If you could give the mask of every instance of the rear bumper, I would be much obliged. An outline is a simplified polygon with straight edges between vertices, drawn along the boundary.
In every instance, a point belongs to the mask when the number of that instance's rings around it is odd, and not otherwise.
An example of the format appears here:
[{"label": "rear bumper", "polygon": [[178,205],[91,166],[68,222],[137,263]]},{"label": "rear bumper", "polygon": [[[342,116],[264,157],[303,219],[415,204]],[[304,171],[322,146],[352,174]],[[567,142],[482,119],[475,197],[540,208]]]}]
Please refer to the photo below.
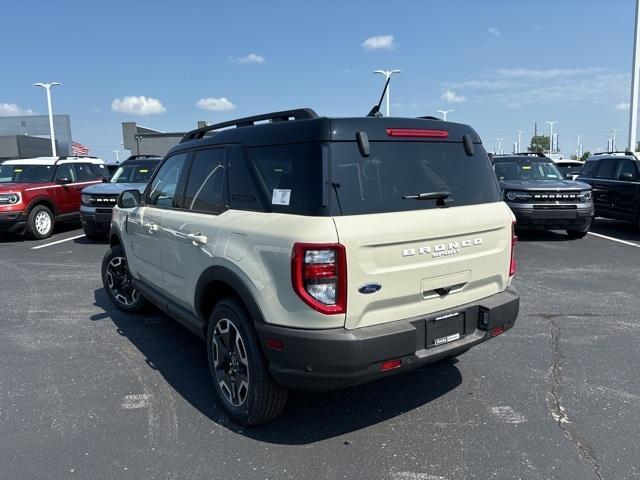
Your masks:
[{"label": "rear bumper", "polygon": [[[504,332],[514,325],[519,309],[519,297],[512,287],[503,292],[470,304],[463,305],[452,311],[439,312],[425,316],[351,330],[344,329],[310,330],[284,328],[267,324],[257,325],[259,336],[270,365],[270,370],[275,381],[289,389],[310,391],[325,391],[349,386],[370,381],[396,373],[409,370],[462,352],[491,338],[490,330],[501,326]],[[427,321],[455,312],[464,313],[465,330],[460,339],[440,346],[427,345]],[[385,372],[381,372],[382,361],[401,358],[401,367]],[[282,340],[284,347],[281,352],[267,347],[266,338]]]},{"label": "rear bumper", "polygon": [[546,205],[539,206],[526,204],[510,204],[509,205],[515,216],[517,223],[517,227],[531,228],[582,230],[580,231],[588,230],[594,216],[594,208],[592,204],[581,204],[568,206],[564,208],[560,205],[550,208]]},{"label": "rear bumper", "polygon": [[19,211],[15,212],[4,212],[0,213],[0,233],[20,233],[24,232],[26,226],[27,218],[27,212],[23,211]]}]

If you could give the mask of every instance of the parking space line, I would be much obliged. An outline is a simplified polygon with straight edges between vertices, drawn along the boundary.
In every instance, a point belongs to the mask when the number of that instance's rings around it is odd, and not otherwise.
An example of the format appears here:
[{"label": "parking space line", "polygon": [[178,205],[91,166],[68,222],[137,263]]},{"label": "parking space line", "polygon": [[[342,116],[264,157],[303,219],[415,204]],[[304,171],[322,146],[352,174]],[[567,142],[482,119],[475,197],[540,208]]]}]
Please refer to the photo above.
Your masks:
[{"label": "parking space line", "polygon": [[51,246],[62,243],[68,241],[74,240],[85,236],[85,234],[81,234],[83,235],[79,235],[72,237],[56,241],[42,245],[36,246],[30,249],[35,250]]},{"label": "parking space line", "polygon": [[640,245],[638,244],[623,240],[608,236],[605,235],[592,232],[588,232],[588,234],[616,242],[630,246],[640,248]]}]

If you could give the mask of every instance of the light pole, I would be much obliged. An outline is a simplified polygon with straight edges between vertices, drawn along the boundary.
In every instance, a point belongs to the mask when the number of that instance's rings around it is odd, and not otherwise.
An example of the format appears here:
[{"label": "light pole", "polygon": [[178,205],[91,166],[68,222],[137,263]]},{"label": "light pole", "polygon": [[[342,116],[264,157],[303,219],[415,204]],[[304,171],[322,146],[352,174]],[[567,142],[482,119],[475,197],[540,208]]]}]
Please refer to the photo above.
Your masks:
[{"label": "light pole", "polygon": [[638,103],[640,84],[640,0],[636,0],[635,25],[633,62],[632,75],[632,83],[630,104],[629,139],[628,150],[632,152],[636,151],[636,135],[637,125]]},{"label": "light pole", "polygon": [[504,153],[502,149],[502,144],[503,138],[497,138],[498,146],[498,154],[502,154]]},{"label": "light pole", "polygon": [[50,131],[50,135],[52,152],[52,156],[57,156],[57,152],[55,142],[55,138],[53,122],[52,106],[50,89],[54,86],[61,85],[60,83],[56,82],[50,83],[35,83],[34,86],[42,87],[46,89],[47,100]]},{"label": "light pole", "polygon": [[550,147],[549,152],[550,154],[554,153],[554,146],[553,141],[554,143],[553,136],[553,128],[554,124],[558,123],[558,121],[546,121],[545,123],[549,124],[550,126]]},{"label": "light pole", "polygon": [[521,145],[521,140],[522,134],[526,131],[519,130],[518,132],[517,130],[518,136],[518,144],[517,149],[518,147],[518,152],[515,153],[520,153],[522,152]]},{"label": "light pole", "polygon": [[113,150],[114,154],[115,152],[116,158],[116,163],[119,164],[119,150]]},{"label": "light pole", "polygon": [[580,160],[581,156],[581,143],[580,143],[582,135],[576,135],[577,139],[577,143],[576,158],[578,160]]},{"label": "light pole", "polygon": [[612,151],[616,152],[616,138],[617,132],[621,131],[618,129],[611,129],[609,130],[613,133],[612,144]]},{"label": "light pole", "polygon": [[[383,74],[385,77],[385,81],[390,79],[391,76],[396,73],[401,73],[401,70],[395,69],[393,70],[378,70],[374,71],[374,73]],[[390,115],[390,82],[386,92],[386,116],[389,117]]]},{"label": "light pole", "polygon": [[451,112],[453,112],[453,110],[438,110],[437,112],[442,114],[443,116],[443,121],[447,121],[447,114]]}]

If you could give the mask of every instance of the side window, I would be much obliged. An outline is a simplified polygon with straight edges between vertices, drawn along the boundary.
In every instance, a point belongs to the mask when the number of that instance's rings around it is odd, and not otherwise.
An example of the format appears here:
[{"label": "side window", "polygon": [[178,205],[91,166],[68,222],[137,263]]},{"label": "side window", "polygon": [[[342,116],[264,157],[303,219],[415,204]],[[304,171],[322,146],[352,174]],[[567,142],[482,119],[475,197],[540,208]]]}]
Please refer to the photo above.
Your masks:
[{"label": "side window", "polygon": [[606,158],[601,161],[598,169],[595,175],[595,178],[606,179],[614,179],[614,169],[618,160],[614,158]]},{"label": "side window", "polygon": [[68,179],[72,183],[76,181],[75,173],[72,164],[62,164],[57,167],[56,172],[55,179],[56,181],[60,180],[64,178]]},{"label": "side window", "polygon": [[78,163],[73,165],[76,173],[76,177],[78,182],[85,182],[92,181],[96,180],[97,176],[93,171],[91,164]]},{"label": "side window", "polygon": [[183,207],[190,210],[217,213],[223,212],[227,207],[226,171],[225,152],[224,148],[203,149],[195,152],[186,188]]},{"label": "side window", "polygon": [[622,181],[638,181],[638,170],[636,166],[635,162],[629,159],[622,159],[619,163],[616,178]]},{"label": "side window", "polygon": [[580,175],[584,177],[593,177],[599,163],[596,159],[592,161],[587,161],[583,166],[580,172]]},{"label": "side window", "polygon": [[174,206],[174,198],[182,170],[186,161],[187,153],[182,153],[169,157],[160,168],[153,180],[150,186],[146,204],[154,206],[169,208]]}]

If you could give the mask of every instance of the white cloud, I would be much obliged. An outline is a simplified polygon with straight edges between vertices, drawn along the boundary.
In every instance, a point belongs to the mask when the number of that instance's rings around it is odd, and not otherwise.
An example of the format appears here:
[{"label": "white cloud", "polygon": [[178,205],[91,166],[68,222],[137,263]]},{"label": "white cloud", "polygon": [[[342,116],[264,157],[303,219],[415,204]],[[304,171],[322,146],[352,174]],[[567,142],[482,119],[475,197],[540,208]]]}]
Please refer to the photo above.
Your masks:
[{"label": "white cloud", "polygon": [[16,104],[0,102],[0,116],[13,116],[30,115],[34,113],[32,109],[25,109]]},{"label": "white cloud", "polygon": [[138,115],[149,115],[165,113],[166,109],[162,104],[160,100],[143,96],[126,96],[121,99],[119,98],[114,99],[111,106],[112,111],[120,113],[124,113]]},{"label": "white cloud", "polygon": [[559,105],[600,104],[615,105],[628,95],[629,74],[605,68],[595,67],[587,68],[557,68],[547,69],[507,68],[486,71],[476,78],[460,82],[443,84],[443,87],[451,91],[466,90],[475,90],[474,101],[484,103],[500,103],[509,108],[516,108],[539,103]]},{"label": "white cloud", "polygon": [[496,36],[500,36],[500,32],[497,28],[491,27],[488,30],[488,34],[491,35]]},{"label": "white cloud", "polygon": [[216,111],[227,111],[235,109],[237,105],[235,105],[225,97],[215,98],[209,97],[207,98],[202,98],[198,101],[196,105],[200,108],[205,110]]},{"label": "white cloud", "polygon": [[251,53],[247,55],[234,60],[236,61],[236,62],[241,64],[245,64],[252,63],[261,64],[266,63],[266,61],[265,57],[259,54],[253,53]]},{"label": "white cloud", "polygon": [[629,110],[630,106],[630,104],[626,102],[620,102],[616,107],[617,110]]},{"label": "white cloud", "polygon": [[461,103],[466,101],[466,97],[462,95],[458,95],[453,91],[449,89],[446,89],[442,94],[441,98],[446,101],[450,103]]},{"label": "white cloud", "polygon": [[381,35],[367,38],[361,45],[364,49],[368,50],[387,49],[392,49],[394,46],[394,36],[390,35]]}]

